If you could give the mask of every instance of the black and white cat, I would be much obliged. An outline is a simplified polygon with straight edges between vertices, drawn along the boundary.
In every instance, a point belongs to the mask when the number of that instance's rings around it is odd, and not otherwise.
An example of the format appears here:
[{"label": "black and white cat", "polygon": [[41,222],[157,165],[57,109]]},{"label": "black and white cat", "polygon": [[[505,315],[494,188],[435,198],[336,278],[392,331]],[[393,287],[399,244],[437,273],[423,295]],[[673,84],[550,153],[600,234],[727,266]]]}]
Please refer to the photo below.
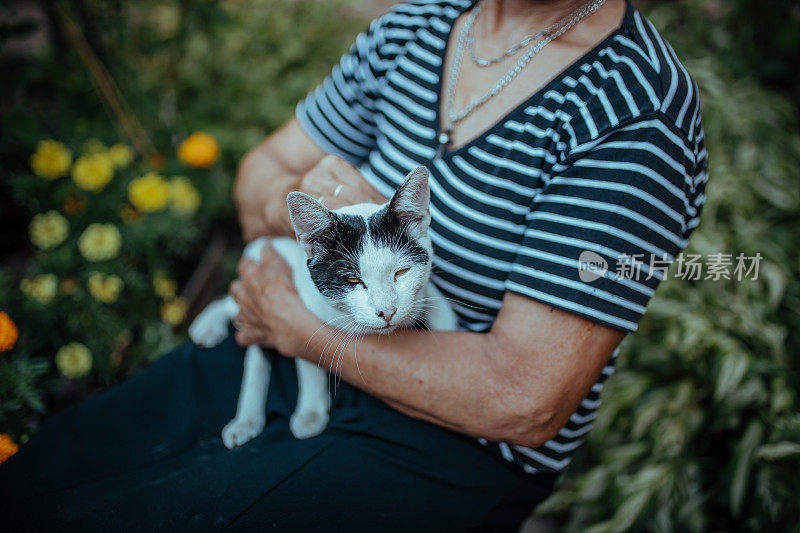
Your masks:
[{"label": "black and white cat", "polygon": [[[382,204],[357,204],[332,211],[310,196],[299,192],[289,193],[287,201],[297,240],[285,238],[257,239],[245,247],[244,256],[259,262],[262,246],[269,244],[292,266],[296,290],[305,306],[321,320],[335,328],[347,330],[342,337],[356,333],[388,333],[399,327],[410,326],[422,321],[432,330],[456,330],[457,319],[450,305],[430,281],[432,247],[427,231],[430,222],[428,172],[424,166],[410,172],[389,202]],[[259,346],[249,346],[245,353],[243,378],[235,417],[222,430],[222,439],[227,448],[238,447],[261,433],[265,423],[265,408],[271,365]],[[327,372],[313,363],[296,358],[299,390],[297,406],[290,420],[290,429],[295,437],[302,439],[320,434],[327,425],[330,402]],[[230,296],[209,305],[190,326],[189,335],[196,344],[207,347],[215,346],[227,336],[227,323],[238,313],[238,304]]]}]

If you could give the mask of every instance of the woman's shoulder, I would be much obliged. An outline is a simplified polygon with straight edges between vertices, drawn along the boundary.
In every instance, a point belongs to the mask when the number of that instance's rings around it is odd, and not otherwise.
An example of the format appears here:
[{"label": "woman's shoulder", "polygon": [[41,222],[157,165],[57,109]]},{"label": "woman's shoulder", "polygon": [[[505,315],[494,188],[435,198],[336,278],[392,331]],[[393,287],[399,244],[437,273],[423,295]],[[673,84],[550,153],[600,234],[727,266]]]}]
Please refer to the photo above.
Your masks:
[{"label": "woman's shoulder", "polygon": [[[584,65],[584,75],[596,80],[602,91],[597,91],[587,100],[587,106],[613,111],[605,129],[610,130],[656,114],[677,133],[687,140],[694,139],[700,128],[700,97],[697,85],[666,39],[662,37],[653,24],[636,9],[629,5],[623,24],[598,52],[594,62]],[[603,130],[599,129],[596,134],[602,136]]]}]

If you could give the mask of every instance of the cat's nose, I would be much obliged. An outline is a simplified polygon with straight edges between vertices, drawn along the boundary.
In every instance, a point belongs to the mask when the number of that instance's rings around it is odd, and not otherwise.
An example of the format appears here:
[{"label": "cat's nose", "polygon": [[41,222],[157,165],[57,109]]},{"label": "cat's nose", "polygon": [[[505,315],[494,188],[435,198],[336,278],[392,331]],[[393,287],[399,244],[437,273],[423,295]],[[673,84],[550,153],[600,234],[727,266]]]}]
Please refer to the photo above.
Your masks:
[{"label": "cat's nose", "polygon": [[390,324],[391,320],[396,313],[397,309],[394,307],[389,307],[388,309],[382,310],[376,312],[377,316],[383,319],[388,326]]}]

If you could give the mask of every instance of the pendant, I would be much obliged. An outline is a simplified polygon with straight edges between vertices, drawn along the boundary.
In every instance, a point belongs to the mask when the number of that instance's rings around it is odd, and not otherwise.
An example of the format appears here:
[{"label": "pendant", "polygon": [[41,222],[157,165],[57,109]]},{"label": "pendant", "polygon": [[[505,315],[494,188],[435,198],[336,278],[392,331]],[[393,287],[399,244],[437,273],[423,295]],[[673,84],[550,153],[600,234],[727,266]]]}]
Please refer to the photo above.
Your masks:
[{"label": "pendant", "polygon": [[437,140],[439,145],[436,154],[436,158],[440,158],[443,156],[444,152],[451,142],[450,135],[452,128],[448,128],[448,129],[438,134]]}]

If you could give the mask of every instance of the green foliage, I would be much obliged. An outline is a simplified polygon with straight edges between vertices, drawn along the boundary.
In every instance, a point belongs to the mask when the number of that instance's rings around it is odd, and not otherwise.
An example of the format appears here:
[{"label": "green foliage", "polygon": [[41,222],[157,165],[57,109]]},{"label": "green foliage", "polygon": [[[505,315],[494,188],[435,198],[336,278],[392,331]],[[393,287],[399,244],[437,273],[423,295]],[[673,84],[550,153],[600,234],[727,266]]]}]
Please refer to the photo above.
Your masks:
[{"label": "green foliage", "polygon": [[[45,411],[42,388],[54,393],[64,386],[88,392],[98,385],[107,385],[137,368],[181,338],[161,318],[161,306],[168,300],[180,309],[183,301],[161,290],[161,298],[156,295],[153,279],[173,271],[180,260],[185,260],[198,247],[213,204],[201,200],[217,193],[219,177],[209,170],[194,170],[172,163],[167,166],[193,176],[193,186],[200,190],[200,205],[188,212],[179,212],[168,203],[151,212],[138,211],[134,206],[144,207],[160,191],[172,202],[180,200],[166,178],[159,179],[157,188],[137,201],[131,200],[128,187],[148,169],[137,162],[117,169],[109,183],[97,191],[83,190],[69,175],[50,180],[28,173],[19,173],[11,181],[11,189],[18,202],[34,213],[57,212],[62,225],[68,227],[66,236],[53,246],[43,246],[31,231],[31,240],[39,247],[19,280],[7,273],[0,280],[0,302],[20,329],[20,337],[11,353],[0,356],[0,431],[18,436],[32,429],[38,416]],[[58,350],[70,342],[81,342],[91,352],[91,372],[68,384],[52,363]],[[79,244],[86,229],[96,223],[108,224],[119,231],[122,246],[108,258],[96,260]],[[104,298],[102,289],[92,289],[92,278],[112,275],[122,285]],[[55,282],[42,293],[25,286],[43,275],[55,277]],[[100,157],[107,157],[103,147],[97,147]],[[73,154],[80,151],[73,145]]]},{"label": "green foliage", "polygon": [[[80,4],[66,4],[93,50],[116,80],[122,94],[162,155],[167,155],[163,176],[186,175],[203,196],[200,211],[193,217],[179,216],[169,209],[138,215],[135,221],[123,219],[129,181],[149,170],[147,162],[137,161],[133,168],[120,170],[109,185],[97,194],[78,189],[68,175],[52,182],[30,174],[28,158],[42,138],[62,139],[75,154],[88,138],[114,139],[118,126],[99,97],[86,70],[67,41],[57,19],[53,35],[62,35],[46,53],[25,58],[3,57],[3,70],[12,82],[1,87],[4,104],[0,109],[0,173],[7,180],[0,180],[0,196],[0,211],[33,215],[55,209],[69,219],[69,238],[53,250],[36,250],[27,240],[28,219],[5,220],[7,231],[0,240],[15,253],[4,258],[0,272],[0,309],[7,311],[20,328],[20,338],[11,353],[0,353],[0,433],[8,432],[16,439],[33,431],[46,410],[120,380],[180,340],[180,330],[173,330],[160,316],[161,299],[153,294],[153,276],[162,271],[183,280],[203,250],[203,238],[213,226],[223,225],[236,232],[230,192],[231,177],[241,155],[291,116],[298,100],[327,74],[365,22],[336,2],[253,0],[196,1],[156,0],[117,3],[89,0]],[[77,239],[91,222],[112,223],[121,230],[123,245],[118,258],[91,264],[78,252]],[[188,169],[172,157],[178,142],[199,129],[212,133],[222,147],[221,163],[207,170]],[[60,373],[53,359],[60,346],[75,341],[85,344],[92,354],[92,373],[80,379],[68,379]],[[52,300],[44,304],[20,292],[20,283],[41,274],[54,274],[62,286]],[[100,302],[89,293],[87,283],[92,272],[119,276],[124,287],[114,302]],[[36,27],[24,19],[1,31],[0,42]],[[65,202],[77,198],[84,208],[80,213],[66,214]],[[63,281],[76,286],[74,292],[64,292]]]},{"label": "green foliage", "polygon": [[168,133],[202,129],[214,134],[233,164],[250,148],[291,117],[298,100],[319,83],[351,43],[357,31],[363,29],[365,22],[346,10],[341,2],[253,0],[224,0],[217,2],[188,2],[150,0],[129,4],[123,13],[111,9],[106,1],[93,3],[93,8],[113,31],[114,46],[108,51],[118,77],[134,89],[133,98],[146,99],[149,113],[143,113],[147,120],[156,121],[149,130],[166,129]]},{"label": "green foliage", "polygon": [[[659,289],[638,332],[624,343],[617,374],[608,381],[596,425],[560,485],[560,490],[539,512],[568,514],[568,531],[798,531],[799,518],[800,464],[800,370],[797,358],[800,348],[800,260],[797,233],[800,222],[800,140],[792,102],[757,86],[751,79],[734,77],[722,53],[685,61],[700,87],[711,174],[701,226],[691,240],[689,251],[705,255],[718,252],[763,256],[757,281],[695,281],[668,279]],[[691,35],[673,33],[680,9],[672,6],[658,8],[652,15],[679,49]],[[716,51],[707,39],[705,48],[694,48],[694,55]]]}]

